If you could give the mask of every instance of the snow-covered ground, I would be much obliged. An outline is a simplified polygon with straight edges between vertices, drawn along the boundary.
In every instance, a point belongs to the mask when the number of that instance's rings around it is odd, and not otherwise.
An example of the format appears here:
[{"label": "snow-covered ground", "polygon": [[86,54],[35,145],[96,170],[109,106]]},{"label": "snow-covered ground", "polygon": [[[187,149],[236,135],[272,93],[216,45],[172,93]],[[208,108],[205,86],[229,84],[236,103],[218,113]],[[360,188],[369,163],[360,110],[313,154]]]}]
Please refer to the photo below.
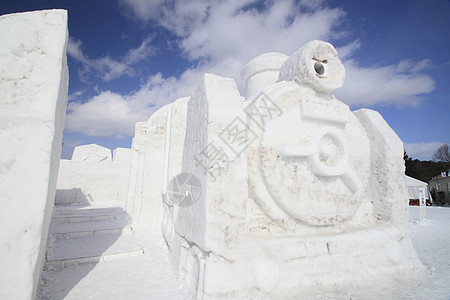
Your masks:
[{"label": "snow-covered ground", "polygon": [[[54,271],[45,271],[46,283],[40,295],[40,299],[180,299],[184,299],[179,284],[172,271],[165,243],[159,238],[144,230],[137,229],[137,233],[145,249],[145,254],[137,255],[127,258],[118,258],[95,264],[81,264]],[[321,289],[308,291],[303,295],[299,295],[298,299],[439,299],[450,300],[450,207],[427,207],[424,218],[420,219],[420,207],[410,207],[410,225],[413,243],[418,255],[426,268],[416,270],[410,274],[399,274],[394,279],[378,278],[356,284],[343,288],[336,288],[332,287],[328,290]]]},{"label": "snow-covered ground", "polygon": [[135,255],[129,257],[121,256],[95,264],[91,263],[79,264],[56,270],[48,270],[44,272],[45,278],[45,284],[38,299],[75,299],[79,300],[94,299],[183,299],[182,290],[177,288],[177,281],[171,267],[166,245],[162,239],[145,230],[137,230],[140,234],[140,242],[145,246],[145,254]]},{"label": "snow-covered ground", "polygon": [[450,299],[450,207],[426,207],[424,219],[420,220],[420,207],[410,207],[410,226],[412,233],[413,244],[421,260],[431,273],[431,277],[423,282],[424,290],[429,292],[430,297],[420,299]]}]

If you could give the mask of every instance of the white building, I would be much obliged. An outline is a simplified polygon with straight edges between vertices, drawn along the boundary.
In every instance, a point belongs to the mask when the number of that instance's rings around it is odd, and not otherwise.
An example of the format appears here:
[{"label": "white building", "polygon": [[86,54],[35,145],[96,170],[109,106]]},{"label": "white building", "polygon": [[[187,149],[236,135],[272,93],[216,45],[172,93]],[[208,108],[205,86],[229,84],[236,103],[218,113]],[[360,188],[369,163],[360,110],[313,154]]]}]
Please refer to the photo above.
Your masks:
[{"label": "white building", "polygon": [[409,204],[411,205],[418,206],[419,204],[419,189],[423,187],[426,191],[426,200],[427,206],[431,206],[431,205],[433,201],[431,196],[430,195],[427,183],[406,175],[405,176],[405,182],[409,199]]}]

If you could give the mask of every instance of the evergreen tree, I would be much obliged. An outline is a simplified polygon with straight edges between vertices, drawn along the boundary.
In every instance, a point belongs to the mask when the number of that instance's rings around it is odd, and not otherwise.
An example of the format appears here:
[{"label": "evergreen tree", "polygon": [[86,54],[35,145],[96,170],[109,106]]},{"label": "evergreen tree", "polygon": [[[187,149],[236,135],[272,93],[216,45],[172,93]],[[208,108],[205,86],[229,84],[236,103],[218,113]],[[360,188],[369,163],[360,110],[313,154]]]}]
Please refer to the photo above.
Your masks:
[{"label": "evergreen tree", "polygon": [[444,171],[448,171],[450,168],[450,162],[421,161],[417,159],[413,159],[407,155],[406,150],[404,153],[405,167],[405,174],[409,176],[425,182],[427,182],[434,177],[440,175]]}]

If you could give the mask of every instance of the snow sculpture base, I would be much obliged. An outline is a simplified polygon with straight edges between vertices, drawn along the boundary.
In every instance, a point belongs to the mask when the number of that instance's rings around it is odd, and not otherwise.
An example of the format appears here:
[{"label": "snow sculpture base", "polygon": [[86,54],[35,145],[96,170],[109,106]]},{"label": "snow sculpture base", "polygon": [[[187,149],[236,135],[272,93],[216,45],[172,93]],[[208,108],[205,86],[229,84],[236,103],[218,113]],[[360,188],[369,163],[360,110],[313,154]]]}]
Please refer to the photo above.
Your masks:
[{"label": "snow sculpture base", "polygon": [[[245,92],[250,98],[243,102],[233,80],[206,73],[192,97],[164,108],[152,118],[160,118],[149,123],[160,129],[157,136],[159,143],[147,146],[164,160],[156,169],[164,178],[160,189],[162,197],[149,199],[157,209],[162,202],[162,232],[171,253],[174,270],[182,280],[187,297],[201,299],[280,299],[305,295],[315,289],[338,288],[365,282],[372,277],[405,274],[420,264],[413,249],[408,233],[408,202],[404,181],[403,143],[379,114],[369,110],[350,111],[349,107],[335,98],[331,92],[343,84],[345,70],[333,46],[322,41],[312,41],[288,58],[281,54],[272,53],[258,57],[247,65],[242,73],[249,86]],[[164,138],[164,152],[161,146]]]},{"label": "snow sculpture base", "polygon": [[183,278],[187,293],[198,298],[214,299],[223,297],[229,299],[243,298],[266,299],[280,299],[312,293],[316,290],[320,290],[349,285],[355,286],[377,276],[392,276],[397,273],[410,271],[413,264],[409,260],[412,249],[408,243],[398,243],[405,236],[388,227],[376,229],[368,229],[334,235],[310,237],[294,237],[290,236],[274,238],[262,237],[248,235],[239,246],[228,252],[224,257],[213,250],[205,252],[183,240],[180,274]]},{"label": "snow sculpture base", "polygon": [[63,10],[50,10],[13,14],[0,16],[0,199],[2,206],[0,213],[1,230],[0,235],[0,268],[1,272],[0,289],[2,299],[34,299],[39,279],[43,268],[49,224],[51,219],[62,144],[62,135],[67,101],[68,73],[66,57],[66,45],[68,37],[67,24],[67,12]]}]

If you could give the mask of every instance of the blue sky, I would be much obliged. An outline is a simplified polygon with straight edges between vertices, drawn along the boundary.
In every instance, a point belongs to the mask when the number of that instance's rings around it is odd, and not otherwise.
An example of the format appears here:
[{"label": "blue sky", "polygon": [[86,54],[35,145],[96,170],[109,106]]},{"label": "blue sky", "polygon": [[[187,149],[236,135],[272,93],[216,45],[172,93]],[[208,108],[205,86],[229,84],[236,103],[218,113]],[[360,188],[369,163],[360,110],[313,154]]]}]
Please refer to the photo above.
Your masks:
[{"label": "blue sky", "polygon": [[428,160],[441,144],[449,143],[450,91],[450,2],[446,0],[422,0],[266,1],[223,1],[77,0],[8,0],[0,2],[0,14],[51,8],[63,8],[69,10],[69,27],[68,60],[70,77],[68,105],[62,157],[69,159],[75,145],[94,143],[113,149],[117,147],[130,147],[136,122],[148,120],[154,111],[178,98],[191,95],[204,71],[235,79],[241,89],[239,73],[242,66],[259,54],[272,51],[291,54],[310,40],[318,39],[330,42],[337,48],[346,68],[346,81],[343,88],[335,91],[335,96],[353,109],[370,108],[379,111],[404,142],[408,154],[414,158]]}]

